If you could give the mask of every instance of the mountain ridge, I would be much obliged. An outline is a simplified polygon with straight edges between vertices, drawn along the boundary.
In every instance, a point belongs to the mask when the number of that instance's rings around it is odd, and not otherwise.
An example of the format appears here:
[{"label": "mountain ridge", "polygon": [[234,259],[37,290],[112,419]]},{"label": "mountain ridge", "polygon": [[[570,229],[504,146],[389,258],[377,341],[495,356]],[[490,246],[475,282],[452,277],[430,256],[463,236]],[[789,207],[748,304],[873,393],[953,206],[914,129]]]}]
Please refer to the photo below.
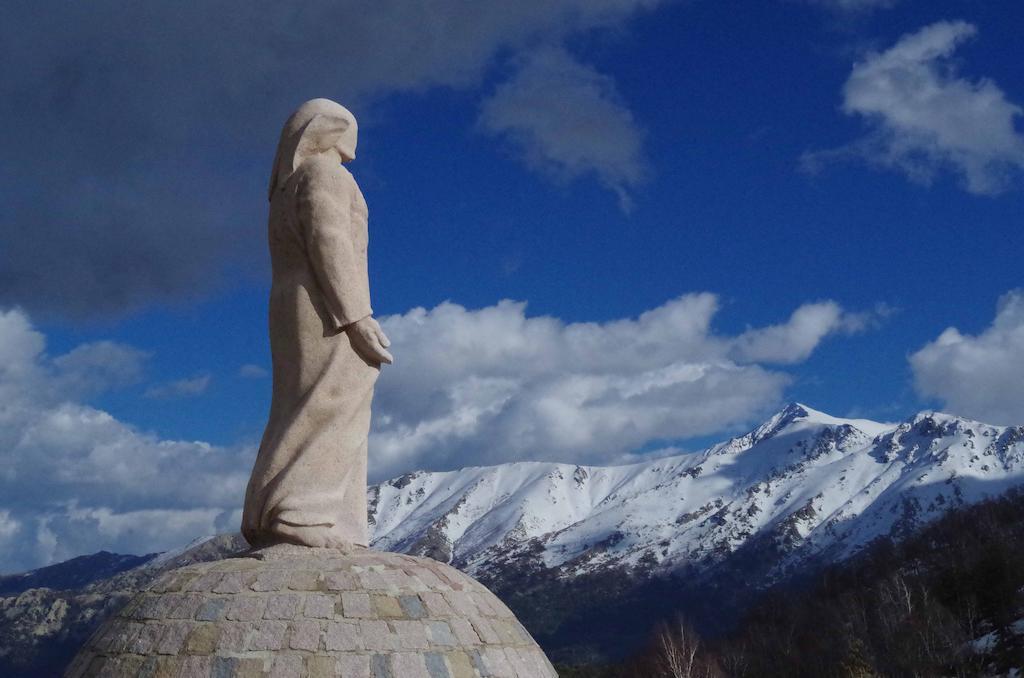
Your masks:
[{"label": "mountain ridge", "polygon": [[371,541],[375,547],[427,555],[479,572],[525,552],[539,554],[544,567],[558,568],[574,561],[570,574],[611,564],[635,568],[641,559],[663,571],[711,558],[715,550],[734,551],[752,537],[773,531],[809,556],[831,550],[844,558],[879,536],[910,527],[913,513],[923,520],[947,506],[976,501],[1024,480],[1024,427],[999,427],[936,411],[923,411],[897,424],[835,417],[794,402],[750,431],[702,450],[619,466],[590,466],[543,462],[521,462],[443,472],[414,472],[370,487]]}]

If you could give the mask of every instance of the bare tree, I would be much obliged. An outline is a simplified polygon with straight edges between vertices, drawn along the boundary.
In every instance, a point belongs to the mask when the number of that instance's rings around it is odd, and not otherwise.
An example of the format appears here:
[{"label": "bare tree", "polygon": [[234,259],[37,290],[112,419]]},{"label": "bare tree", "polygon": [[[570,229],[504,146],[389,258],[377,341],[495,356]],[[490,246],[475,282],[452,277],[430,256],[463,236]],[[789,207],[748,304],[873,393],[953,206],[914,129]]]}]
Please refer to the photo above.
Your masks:
[{"label": "bare tree", "polygon": [[718,678],[722,675],[714,659],[704,649],[701,638],[696,632],[683,618],[679,617],[673,624],[664,624],[657,634],[656,648],[657,652],[655,664],[659,676],[666,678]]}]

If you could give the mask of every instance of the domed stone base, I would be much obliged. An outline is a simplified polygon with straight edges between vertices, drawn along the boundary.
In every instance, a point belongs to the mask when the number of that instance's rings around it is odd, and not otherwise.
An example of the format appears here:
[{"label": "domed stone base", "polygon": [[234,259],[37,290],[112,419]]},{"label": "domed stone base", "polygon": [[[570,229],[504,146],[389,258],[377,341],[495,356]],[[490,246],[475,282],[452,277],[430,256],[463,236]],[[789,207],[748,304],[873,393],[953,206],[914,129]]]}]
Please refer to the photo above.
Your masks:
[{"label": "domed stone base", "polygon": [[100,676],[193,677],[344,677],[386,678],[553,677],[557,674],[534,640],[498,598],[468,575],[431,559],[363,549],[347,552],[282,544],[222,560],[186,566],[166,573],[101,626],[74,660],[65,675],[71,678]]}]

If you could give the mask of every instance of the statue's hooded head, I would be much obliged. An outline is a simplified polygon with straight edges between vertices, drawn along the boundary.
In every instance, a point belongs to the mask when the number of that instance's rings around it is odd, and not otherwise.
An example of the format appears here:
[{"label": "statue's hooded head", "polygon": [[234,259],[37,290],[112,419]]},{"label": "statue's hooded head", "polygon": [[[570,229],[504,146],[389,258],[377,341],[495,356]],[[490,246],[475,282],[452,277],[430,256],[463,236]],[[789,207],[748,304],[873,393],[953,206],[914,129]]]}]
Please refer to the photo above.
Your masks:
[{"label": "statue's hooded head", "polygon": [[352,113],[341,105],[328,99],[318,98],[303,103],[287,120],[282,130],[270,181],[269,196],[271,200],[276,189],[282,186],[305,158],[334,149],[340,153],[343,163],[352,160],[356,157],[357,133],[357,123]]}]

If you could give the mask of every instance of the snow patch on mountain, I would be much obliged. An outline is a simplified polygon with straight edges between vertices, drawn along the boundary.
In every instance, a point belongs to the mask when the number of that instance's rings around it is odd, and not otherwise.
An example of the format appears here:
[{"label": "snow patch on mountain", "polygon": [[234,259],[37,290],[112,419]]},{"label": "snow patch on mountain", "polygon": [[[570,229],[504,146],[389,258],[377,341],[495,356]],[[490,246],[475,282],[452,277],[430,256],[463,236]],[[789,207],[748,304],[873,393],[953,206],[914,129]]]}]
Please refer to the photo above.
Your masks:
[{"label": "snow patch on mountain", "polygon": [[671,569],[688,564],[706,566],[746,545],[772,549],[784,569],[811,558],[846,558],[877,537],[911,530],[953,506],[978,501],[1024,482],[1024,427],[997,427],[937,412],[923,412],[900,424],[837,418],[795,402],[748,433],[700,451],[624,466],[602,467],[526,462],[442,472],[414,472],[370,488],[370,518],[373,547],[430,556],[456,564],[472,573],[522,562],[525,557],[569,576],[608,567]]}]

